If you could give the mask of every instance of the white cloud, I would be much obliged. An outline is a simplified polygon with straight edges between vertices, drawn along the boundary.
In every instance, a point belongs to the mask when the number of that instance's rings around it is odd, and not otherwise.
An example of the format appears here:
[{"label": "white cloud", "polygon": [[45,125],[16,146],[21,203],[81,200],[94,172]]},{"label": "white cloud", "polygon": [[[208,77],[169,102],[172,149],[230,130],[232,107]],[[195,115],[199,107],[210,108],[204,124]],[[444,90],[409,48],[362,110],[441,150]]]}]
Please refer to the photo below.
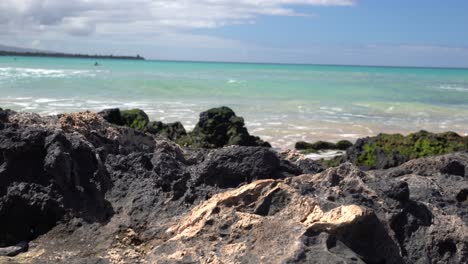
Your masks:
[{"label": "white cloud", "polygon": [[173,30],[200,28],[214,28],[232,24],[242,24],[253,23],[258,16],[290,16],[311,15],[297,12],[294,7],[299,5],[320,6],[347,6],[355,4],[355,0],[0,0],[0,29],[4,32],[15,32],[19,33],[30,32],[48,32],[52,31],[74,35],[88,35],[94,32],[101,33],[114,33],[130,31],[159,32],[169,29]]}]

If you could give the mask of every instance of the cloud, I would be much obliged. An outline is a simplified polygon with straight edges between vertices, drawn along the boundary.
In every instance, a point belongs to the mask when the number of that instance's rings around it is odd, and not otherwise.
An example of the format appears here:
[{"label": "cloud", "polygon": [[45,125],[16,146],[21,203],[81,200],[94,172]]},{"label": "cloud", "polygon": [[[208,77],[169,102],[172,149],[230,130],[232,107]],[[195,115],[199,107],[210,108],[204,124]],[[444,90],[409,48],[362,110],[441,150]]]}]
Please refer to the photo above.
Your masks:
[{"label": "cloud", "polygon": [[203,28],[215,28],[233,24],[243,24],[254,23],[257,16],[295,16],[310,15],[297,12],[294,7],[302,5],[315,6],[348,6],[356,4],[354,0],[176,0],[40,0],[1,0],[0,5],[0,29],[6,32],[15,32],[19,33],[30,32],[55,32],[81,36],[95,33],[116,33],[129,31],[158,32],[170,30],[181,30]]}]

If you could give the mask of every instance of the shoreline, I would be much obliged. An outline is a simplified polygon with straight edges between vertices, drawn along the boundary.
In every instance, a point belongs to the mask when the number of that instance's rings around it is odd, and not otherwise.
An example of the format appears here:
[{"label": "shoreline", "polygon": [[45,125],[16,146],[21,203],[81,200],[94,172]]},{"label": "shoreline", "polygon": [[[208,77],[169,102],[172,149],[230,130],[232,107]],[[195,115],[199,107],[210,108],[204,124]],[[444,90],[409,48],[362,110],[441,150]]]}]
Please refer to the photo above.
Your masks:
[{"label": "shoreline", "polygon": [[[107,108],[100,111],[70,112],[42,115],[31,112],[17,112],[6,109],[2,112],[29,116],[37,115],[37,118],[55,119],[65,115],[79,115],[83,113],[96,114],[112,124],[132,128],[149,134],[162,136],[184,147],[205,148],[218,148],[232,145],[257,146],[264,146],[269,147],[280,153],[291,153],[296,152],[311,160],[318,161],[331,161],[346,157],[351,147],[360,149],[359,152],[371,151],[361,147],[363,141],[371,144],[375,141],[384,141],[378,144],[390,144],[390,151],[394,148],[393,144],[411,144],[406,147],[415,148],[412,144],[430,144],[429,149],[425,150],[420,147],[414,151],[418,152],[422,151],[422,157],[432,155],[450,153],[455,149],[464,150],[465,144],[468,151],[468,134],[458,134],[452,130],[434,131],[418,130],[405,133],[396,132],[394,133],[382,132],[360,136],[356,135],[352,138],[347,137],[334,140],[327,138],[319,138],[313,141],[306,141],[302,138],[279,145],[280,140],[272,141],[270,136],[265,136],[261,133],[256,133],[256,129],[248,130],[244,118],[235,114],[230,107],[213,108],[200,113],[198,122],[188,131],[180,121],[165,123],[164,119],[154,120],[144,111],[136,108],[132,109]],[[453,146],[445,146],[441,150],[439,144],[445,144],[460,139],[460,144]],[[362,153],[359,155],[378,155],[372,151],[368,153]],[[214,140],[224,137],[223,141],[210,141],[210,136]],[[224,128],[220,132],[219,128],[212,128],[213,124]],[[377,145],[379,147],[389,148],[382,145]],[[423,143],[417,143],[422,139]],[[232,137],[236,140],[231,141]],[[229,133],[224,135],[221,133]]]},{"label": "shoreline", "polygon": [[[448,126],[439,127],[420,125],[402,128],[396,124],[382,128],[378,125],[373,123],[357,123],[360,121],[350,122],[326,121],[314,120],[309,122],[304,119],[291,121],[292,120],[281,122],[278,120],[271,121],[265,120],[262,123],[257,120],[252,121],[252,116],[243,116],[245,120],[245,125],[249,132],[262,138],[271,143],[274,148],[280,151],[285,151],[289,149],[294,149],[294,144],[299,141],[313,142],[322,140],[326,141],[337,142],[341,140],[347,140],[354,142],[360,138],[376,136],[383,133],[388,134],[397,134],[408,135],[417,131],[424,130],[436,133],[440,133],[448,131],[452,131],[464,136],[468,136],[468,132],[462,127],[453,127],[450,130]],[[176,114],[167,112],[163,113],[159,111],[145,111],[151,120],[166,122],[181,122],[187,130],[192,130],[195,126],[200,112],[207,108],[199,107],[195,107],[194,110]],[[43,116],[86,111],[98,112],[104,109],[98,103],[95,107],[81,109],[75,105],[72,111],[60,111],[64,107],[59,107],[54,111],[23,110],[25,106],[7,107],[16,111],[37,113]],[[59,103],[61,99],[40,99],[41,103]],[[132,109],[131,105],[120,108],[123,109]],[[120,104],[110,104],[106,108],[116,106]],[[141,109],[148,109],[144,107]]]}]

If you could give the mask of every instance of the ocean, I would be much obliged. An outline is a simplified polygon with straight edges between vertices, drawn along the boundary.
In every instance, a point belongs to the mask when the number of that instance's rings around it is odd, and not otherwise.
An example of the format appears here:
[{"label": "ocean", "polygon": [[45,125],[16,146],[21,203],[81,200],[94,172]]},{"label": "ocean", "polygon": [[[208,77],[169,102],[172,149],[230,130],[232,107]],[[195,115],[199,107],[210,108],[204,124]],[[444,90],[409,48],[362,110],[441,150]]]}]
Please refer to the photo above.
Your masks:
[{"label": "ocean", "polygon": [[337,140],[346,139],[351,140],[380,133],[401,133],[405,134],[423,129],[433,132],[454,131],[466,136],[468,132],[468,69],[305,65],[192,62],[114,60],[98,60],[100,66],[93,66],[96,60],[86,59],[15,57],[0,57],[0,107],[43,114],[53,114],[86,110],[97,111],[107,108],[140,108],[147,112],[151,119],[166,122],[181,121],[188,131],[197,123],[199,113],[212,107],[229,106],[239,115],[244,117],[248,131],[270,142],[275,148],[290,148],[296,141]]}]

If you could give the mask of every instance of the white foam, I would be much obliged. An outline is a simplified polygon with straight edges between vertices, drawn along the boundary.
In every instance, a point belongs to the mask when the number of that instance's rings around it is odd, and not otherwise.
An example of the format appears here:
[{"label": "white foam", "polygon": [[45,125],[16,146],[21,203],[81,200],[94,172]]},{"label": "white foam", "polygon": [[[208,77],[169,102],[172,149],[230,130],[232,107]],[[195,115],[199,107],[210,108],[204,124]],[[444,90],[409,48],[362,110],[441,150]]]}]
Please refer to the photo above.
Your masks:
[{"label": "white foam", "polygon": [[29,102],[25,103],[17,102],[12,103],[15,105],[17,105],[22,107],[26,107],[30,106],[30,103]]},{"label": "white foam", "polygon": [[361,136],[358,134],[342,134],[339,136],[346,138],[358,138]]},{"label": "white foam", "polygon": [[248,125],[250,127],[255,127],[262,126],[262,123],[258,122],[249,122]]},{"label": "white foam", "polygon": [[86,70],[72,70],[54,69],[32,68],[5,67],[0,68],[0,76],[8,78],[48,78],[62,78],[66,77],[75,76],[85,75],[89,76],[96,75],[92,71]]},{"label": "white foam", "polygon": [[317,160],[322,159],[322,158],[327,160],[328,159],[334,158],[334,157],[343,155],[346,152],[339,150],[323,150],[325,151],[320,151],[317,153],[312,153],[305,155],[306,157],[311,159],[313,160]]},{"label": "white foam", "polygon": [[49,106],[60,107],[75,107],[76,105],[77,104],[69,103],[52,103],[48,104]]},{"label": "white foam", "polygon": [[450,90],[462,92],[468,92],[468,87],[457,86],[447,85],[442,85],[438,88],[444,90]]},{"label": "white foam", "polygon": [[34,102],[39,103],[47,103],[59,101],[57,99],[47,98],[40,98],[35,100],[34,101]]},{"label": "white foam", "polygon": [[331,107],[321,106],[323,107],[319,107],[319,109],[324,110],[330,110],[334,112],[342,112],[343,110],[342,108],[336,107]]}]

